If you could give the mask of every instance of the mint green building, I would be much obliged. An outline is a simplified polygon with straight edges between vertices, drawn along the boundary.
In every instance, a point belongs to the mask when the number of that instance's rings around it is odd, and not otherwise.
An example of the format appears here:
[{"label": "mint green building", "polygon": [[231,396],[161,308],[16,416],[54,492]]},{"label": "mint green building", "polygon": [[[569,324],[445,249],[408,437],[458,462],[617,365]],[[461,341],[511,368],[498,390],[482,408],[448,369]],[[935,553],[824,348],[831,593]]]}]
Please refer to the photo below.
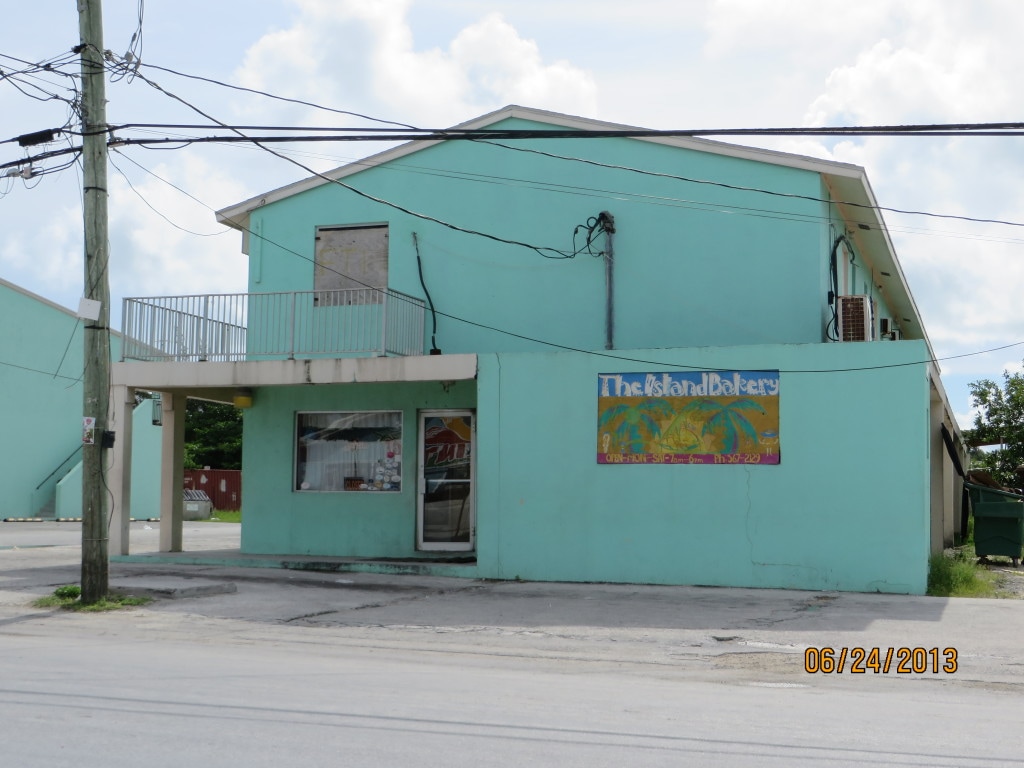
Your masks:
[{"label": "mint green building", "polygon": [[239,230],[249,261],[249,293],[237,296],[148,297],[125,300],[124,361],[113,368],[120,403],[136,388],[164,392],[162,549],[182,550],[180,485],[182,413],[187,397],[216,399],[244,406],[243,553],[343,558],[350,569],[407,570],[481,578],[743,586],[924,593],[929,554],[951,543],[959,525],[960,482],[942,443],[943,426],[961,446],[931,348],[863,169],[845,164],[696,139],[629,135],[626,127],[512,106],[458,127],[494,131],[483,140],[422,139],[221,210],[217,219]]},{"label": "mint green building", "polygon": [[[0,417],[10,439],[0,470],[0,487],[5,491],[2,518],[65,518],[81,516],[81,453],[83,409],[83,325],[74,312],[0,278],[0,313],[3,329],[0,339],[0,391],[4,396]],[[160,433],[145,408],[127,411],[135,425],[134,515],[148,518],[159,516]],[[120,336],[111,338],[113,353],[120,355]]]}]

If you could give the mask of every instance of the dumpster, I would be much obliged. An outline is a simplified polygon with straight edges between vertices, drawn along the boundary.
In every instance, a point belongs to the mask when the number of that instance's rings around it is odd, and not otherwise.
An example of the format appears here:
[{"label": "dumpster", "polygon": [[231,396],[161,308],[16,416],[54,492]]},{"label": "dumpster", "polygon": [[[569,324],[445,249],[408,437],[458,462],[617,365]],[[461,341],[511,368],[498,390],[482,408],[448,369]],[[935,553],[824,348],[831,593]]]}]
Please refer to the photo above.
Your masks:
[{"label": "dumpster", "polygon": [[198,490],[184,489],[183,518],[186,520],[200,520],[209,519],[211,515],[212,503],[209,497],[204,491]]},{"label": "dumpster", "polygon": [[974,533],[975,551],[978,556],[999,555],[1011,558],[1014,566],[1018,566],[1024,541],[1024,496],[970,483],[965,483],[969,493],[972,510],[975,520]]}]

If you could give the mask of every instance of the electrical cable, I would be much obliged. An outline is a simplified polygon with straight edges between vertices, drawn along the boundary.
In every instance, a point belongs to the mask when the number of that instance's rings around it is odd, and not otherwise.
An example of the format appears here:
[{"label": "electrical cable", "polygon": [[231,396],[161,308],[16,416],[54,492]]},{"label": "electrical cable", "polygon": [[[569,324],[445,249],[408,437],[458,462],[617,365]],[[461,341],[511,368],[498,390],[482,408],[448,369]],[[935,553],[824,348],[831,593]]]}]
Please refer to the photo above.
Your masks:
[{"label": "electrical cable", "polygon": [[[902,209],[808,196],[709,181],[621,166],[611,165],[576,157],[563,156],[543,151],[505,145],[498,142],[479,141],[512,150],[537,153],[541,155],[654,176],[659,176],[697,184],[706,184],[730,189],[760,193],[778,197],[803,199],[816,202],[831,203],[859,208],[944,219],[951,219],[979,223],[999,224],[1016,227],[1024,227],[1024,223],[1005,220],[973,217]],[[175,145],[172,149],[181,148],[192,143],[205,143],[208,139],[174,138],[176,139],[142,140],[118,139],[111,142],[112,147],[127,144],[142,145],[155,150],[151,145],[153,141],[170,142]],[[260,140],[267,140],[297,142],[305,141],[306,137],[279,137],[261,138],[236,136],[228,137],[231,142],[240,141],[257,144],[256,149],[268,150],[257,145]],[[822,216],[767,211],[732,205],[729,209],[739,211],[759,211],[773,214],[777,217],[792,219],[799,216],[809,220],[822,220]],[[943,236],[960,237],[971,239],[993,240],[999,242],[1017,242],[1013,240],[999,240],[991,237],[952,233],[937,233]],[[677,198],[662,198],[628,193],[632,196],[680,202],[689,202],[695,205],[712,205],[696,201],[681,201]],[[917,234],[937,234],[931,231],[888,227],[889,232],[905,232]],[[0,165],[0,168],[25,164],[23,160]],[[564,185],[550,185],[567,189],[588,189]],[[458,179],[457,175],[435,172],[439,175]],[[608,190],[588,190],[606,194],[613,194]],[[274,152],[283,159],[283,152]],[[537,184],[546,184],[546,182],[533,182]],[[489,178],[481,174],[479,178]],[[305,170],[305,165],[298,163]]]},{"label": "electrical cable", "polygon": [[[570,254],[552,247],[534,245],[516,240],[466,228],[420,212],[412,210],[385,199],[374,196],[350,185],[316,171],[300,162],[275,151],[257,141],[251,142],[266,152],[298,167],[307,173],[334,185],[339,186],[361,197],[422,220],[434,223],[452,230],[485,238],[496,242],[528,249],[547,259],[570,259],[575,257],[575,253]],[[206,118],[237,134],[241,137],[246,137],[241,131],[234,130],[180,97],[167,91],[141,74],[139,78],[167,96],[179,102]]]},{"label": "electrical cable", "polygon": [[437,346],[436,342],[437,324],[437,313],[431,297],[424,280],[422,263],[417,232],[413,231],[412,236],[416,255],[418,272],[420,283],[425,295],[431,313],[432,319],[431,347],[430,354],[441,354],[441,350]]},{"label": "electrical cable", "polygon": [[840,341],[838,304],[839,294],[838,261],[837,255],[840,244],[845,244],[850,254],[850,264],[854,263],[855,258],[852,244],[845,234],[840,234],[835,238],[831,248],[829,261],[830,289],[827,297],[831,312],[831,319],[826,326],[826,336],[829,341],[835,342]]},{"label": "electrical cable", "polygon": [[54,379],[59,378],[74,382],[78,380],[74,378],[54,372],[45,371],[34,368],[0,360],[0,366],[8,367],[48,376]]},{"label": "electrical cable", "polygon": [[[333,135],[293,136],[253,136],[240,133],[236,136],[213,136],[182,138],[154,138],[148,139],[118,138],[112,142],[120,146],[140,145],[149,148],[170,144],[176,149],[186,145],[210,143],[226,144],[243,142],[257,144],[344,142],[351,141],[396,141],[400,139],[412,141],[469,140],[514,151],[525,152],[617,170],[733,190],[763,194],[771,196],[844,206],[857,209],[889,212],[899,214],[1024,228],[1024,222],[906,209],[818,197],[725,183],[600,162],[578,157],[567,156],[530,148],[512,146],[488,139],[467,135],[432,134],[406,136],[382,136],[375,134],[338,136]],[[278,130],[264,126],[223,126],[227,129],[240,131],[249,129]],[[160,127],[156,124],[124,124],[123,126],[111,127],[111,131],[135,126]],[[561,134],[560,138],[601,138],[598,136],[580,135],[566,136]],[[200,126],[169,126],[167,128],[188,127],[202,128]],[[350,129],[311,129],[316,130],[354,130]]]},{"label": "electrical cable", "polygon": [[584,158],[566,156],[532,148],[512,146],[489,140],[476,140],[480,143],[489,144],[514,151],[536,154],[552,158],[576,162],[610,169],[619,170],[650,176],[677,180],[695,184],[708,185],[729,190],[751,192],[785,198],[799,199],[814,202],[839,205],[854,208],[928,217],[959,220],[977,223],[997,224],[1016,227],[1024,227],[1024,223],[1004,220],[935,213],[859,203],[777,191],[694,178],[605,163]]},{"label": "electrical cable", "polygon": [[[379,167],[391,172],[414,173],[471,182],[518,186],[568,194],[603,198],[612,195],[619,198],[628,197],[644,202],[699,210],[746,215],[783,220],[815,222],[828,221],[831,217],[818,214],[806,214],[740,206],[732,204],[726,208],[720,205],[694,200],[588,187],[582,187],[557,183],[473,173],[468,171],[454,172],[397,162],[393,162]],[[1024,239],[1004,238],[993,236],[930,230],[911,227],[897,227],[886,225],[886,231],[893,233],[903,233],[1016,244],[1024,244]],[[288,153],[338,162],[343,162],[351,166],[362,165],[369,168],[374,166],[364,158],[354,159],[308,153]],[[258,152],[259,147],[243,147]],[[240,142],[226,146],[241,147]],[[858,224],[857,220],[851,220],[850,224]],[[283,154],[286,150],[277,150]]]},{"label": "electrical cable", "polygon": [[131,38],[128,49],[122,59],[125,65],[123,70],[117,72],[111,71],[111,82],[117,82],[122,79],[126,79],[128,83],[131,83],[141,62],[141,52],[144,17],[144,0],[138,0],[136,29]]},{"label": "electrical cable", "polygon": [[119,166],[108,155],[108,161],[123,178],[132,191],[146,206],[170,225],[186,233],[201,237],[214,237],[226,234],[231,230],[227,227],[221,231],[212,233],[206,233],[196,232],[180,225],[171,220],[169,217],[155,207],[138,191],[129,178]]},{"label": "electrical cable", "polygon": [[276,100],[306,106],[333,113],[365,119],[384,124],[388,124],[411,130],[418,130],[413,126],[403,123],[372,117],[355,112],[327,107],[315,103],[287,97],[280,96],[256,89],[231,84],[210,78],[187,74],[172,69],[151,64],[141,63],[141,67],[162,71],[182,77],[204,82],[239,91],[246,92]]}]

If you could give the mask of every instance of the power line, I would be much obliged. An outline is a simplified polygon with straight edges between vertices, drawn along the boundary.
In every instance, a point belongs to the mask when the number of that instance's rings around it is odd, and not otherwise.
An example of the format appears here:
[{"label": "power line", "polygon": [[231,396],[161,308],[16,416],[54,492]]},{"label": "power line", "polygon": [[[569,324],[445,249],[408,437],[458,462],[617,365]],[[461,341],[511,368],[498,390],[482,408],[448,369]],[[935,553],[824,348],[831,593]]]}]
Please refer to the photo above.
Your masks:
[{"label": "power line", "polygon": [[[559,138],[600,138],[615,135],[642,137],[664,135],[820,135],[827,133],[873,135],[879,132],[895,132],[901,135],[922,135],[922,132],[940,130],[945,135],[981,135],[985,131],[1005,131],[1024,127],[1024,123],[1009,122],[813,128],[713,129],[662,131],[643,129],[577,131],[569,130],[545,131],[507,131],[500,129],[418,129],[408,125],[283,97],[153,65],[144,65],[183,77],[212,83],[224,87],[256,93],[267,97],[300,103],[316,108],[398,126],[394,128],[381,128],[370,134],[355,134],[360,128],[328,127],[229,125],[196,110],[213,121],[217,126],[190,124],[129,123],[108,127],[109,132],[131,128],[165,128],[199,130],[223,127],[236,132],[235,136],[145,139],[112,139],[111,146],[138,144],[148,146],[174,144],[175,148],[193,143],[216,143],[249,142],[266,151],[260,144],[288,142],[410,140],[473,140],[512,150],[532,153],[548,157],[698,184],[704,184],[730,189],[825,203],[835,203],[856,208],[963,221],[1024,227],[1021,222],[901,209],[787,193],[668,174],[563,155],[531,148],[510,146],[492,139],[503,134],[507,138],[532,138],[540,136]],[[279,137],[275,136],[250,136],[242,134],[242,130],[317,131],[333,135]],[[123,74],[128,65],[140,65],[125,58],[124,62],[107,66],[111,71]],[[106,51],[107,62],[116,58]],[[295,163],[308,172],[316,173],[299,163]],[[184,100],[173,96],[187,106],[194,108]],[[397,133],[412,130],[414,135]],[[161,87],[147,80],[153,87]]]},{"label": "power line", "polygon": [[54,379],[59,378],[68,380],[76,383],[81,377],[74,378],[69,376],[63,375],[56,372],[45,371],[34,368],[0,360],[0,366],[8,367],[39,374],[49,376]]},{"label": "power line", "polygon": [[[204,136],[190,138],[189,143],[227,143],[240,141],[281,142],[369,142],[518,140],[554,139],[561,140],[584,139],[588,140],[616,138],[671,138],[696,136],[690,131],[645,130],[641,129],[614,131],[597,129],[579,131],[571,130],[481,129],[466,130],[446,129],[394,133],[381,128],[370,132],[357,132],[364,129],[311,129],[307,127],[300,130],[317,130],[317,135],[293,136]],[[1014,132],[992,133],[933,133],[911,132],[894,135],[915,136],[1024,136],[1024,130]],[[268,126],[237,127],[227,124],[219,124],[226,130],[289,130],[288,128]],[[123,144],[159,143],[166,140],[120,139]],[[140,124],[136,127],[179,129],[179,125]],[[827,135],[813,129],[786,135]],[[767,136],[779,135],[771,132],[758,132],[744,135]],[[877,136],[886,134],[854,132],[854,135]],[[112,129],[131,128],[133,124],[125,124]]]},{"label": "power line", "polygon": [[451,140],[512,139],[695,138],[709,135],[724,136],[888,136],[1024,136],[1024,123],[996,123],[892,127],[876,126],[841,126],[829,127],[729,129],[691,129],[599,128],[517,129],[495,128],[367,128],[331,126],[304,126],[230,125],[216,121],[216,125],[141,123],[126,123],[113,127],[118,130],[138,127],[201,130],[212,130],[218,126],[232,130],[305,131],[324,133],[349,134],[344,140],[371,141]]},{"label": "power line", "polygon": [[247,137],[242,132],[222,123],[182,98],[169,92],[140,73],[138,77],[169,97],[174,99],[206,118],[237,134],[242,138],[267,152],[300,168],[307,173],[322,179],[327,182],[341,187],[359,196],[422,220],[428,221],[453,230],[485,238],[490,240],[531,250],[545,258],[554,259],[570,259],[578,255],[547,246],[539,246],[466,228],[402,206],[385,199],[377,197],[345,183],[327,176],[293,159],[264,146],[262,142]]},{"label": "power line", "polygon": [[[556,192],[589,196],[623,196],[658,205],[669,205],[700,210],[779,219],[783,220],[812,222],[828,220],[828,216],[754,208],[744,206],[645,194],[618,190],[576,186],[536,180],[459,172],[402,164],[391,164],[388,169],[477,182],[519,184]],[[603,163],[596,161],[525,148],[514,147],[493,143],[511,150],[527,152],[609,168],[689,182],[763,194],[776,197],[802,199],[817,202],[830,202],[826,199],[752,187],[747,187]],[[900,209],[839,200],[831,202],[863,209],[871,209],[943,219],[1024,227],[1021,222]],[[886,225],[886,231],[1019,244],[1020,240],[964,233],[944,232]],[[79,152],[79,147],[71,147],[0,164],[0,169],[21,167],[70,152]],[[74,163],[74,159],[58,167],[37,171],[34,176],[62,171]],[[191,142],[186,137],[172,140],[176,145],[185,146]],[[267,151],[255,141],[246,141],[254,149]],[[112,150],[122,143],[116,140],[110,143]],[[352,165],[362,164],[360,160],[353,160]],[[272,153],[279,156],[286,153],[280,151]],[[303,170],[308,167],[297,162]],[[131,159],[122,153],[122,158]],[[202,235],[211,233],[194,233]]]},{"label": "power line", "polygon": [[327,107],[315,103],[293,98],[279,96],[261,90],[240,86],[209,78],[184,73],[168,68],[150,64],[140,63],[140,66],[165,72],[189,79],[205,82],[234,90],[246,92],[284,102],[306,106],[325,111],[397,126],[405,129],[416,130],[414,126],[403,123],[371,117],[355,112]]},{"label": "power line", "polygon": [[[536,138],[533,131],[523,132],[528,135],[505,131],[498,134],[484,130],[480,134],[443,132],[411,135],[364,134],[285,136],[253,136],[239,133],[235,136],[209,136],[185,138],[164,138],[142,139],[123,138],[111,139],[112,146],[140,145],[145,146],[251,142],[255,144],[332,142],[397,140],[420,141],[445,141],[470,140],[507,149],[600,167],[732,190],[763,194],[778,197],[841,205],[863,210],[881,211],[899,214],[1024,228],[1024,222],[913,210],[804,195],[714,181],[608,163],[529,148],[512,146],[493,140],[492,136],[501,135],[506,139],[525,139]],[[351,131],[356,129],[270,127],[264,126],[225,126],[231,130],[317,130],[332,134],[337,131]],[[125,124],[110,131],[133,127],[191,129],[202,129],[204,126],[144,124]],[[560,132],[558,138],[608,138],[599,131],[589,132],[583,134]],[[646,133],[627,133],[631,137],[644,138]],[[664,132],[651,132],[656,136]]]},{"label": "power line", "polygon": [[[226,228],[220,232],[208,233],[195,232],[178,224],[173,221],[166,215],[155,207],[138,191],[129,178],[124,172],[112,159],[108,157],[108,161],[123,178],[133,192],[146,206],[170,225],[186,233],[201,237],[214,237],[228,233],[230,230]],[[160,180],[172,185],[168,182],[161,178]],[[156,174],[146,171],[159,178]]]},{"label": "power line", "polygon": [[619,165],[604,163],[588,159],[561,155],[532,148],[512,146],[491,141],[480,141],[510,150],[540,155],[552,158],[582,163],[599,167],[630,172],[650,176],[677,180],[695,184],[708,185],[731,190],[759,193],[772,196],[847,206],[854,208],[928,217],[959,220],[975,223],[997,224],[1016,227],[1024,227],[1024,223],[1005,220],[981,218],[902,209],[796,194],[694,178]]}]

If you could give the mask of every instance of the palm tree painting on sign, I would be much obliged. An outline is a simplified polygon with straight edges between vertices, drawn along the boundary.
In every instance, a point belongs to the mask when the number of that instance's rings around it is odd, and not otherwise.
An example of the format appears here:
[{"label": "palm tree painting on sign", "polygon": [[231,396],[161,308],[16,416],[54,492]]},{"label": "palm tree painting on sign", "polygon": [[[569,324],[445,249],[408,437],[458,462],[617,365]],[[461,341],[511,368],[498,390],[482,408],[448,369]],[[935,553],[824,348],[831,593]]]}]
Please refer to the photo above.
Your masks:
[{"label": "palm tree painting on sign", "polygon": [[[660,420],[672,416],[673,410],[667,400],[660,398],[647,398],[634,402],[622,402],[615,404],[601,412],[598,425],[605,453],[644,453],[649,445],[661,435]],[[615,451],[609,451],[613,446]]]},{"label": "palm tree painting on sign", "polygon": [[709,397],[617,398],[599,398],[598,439],[598,462],[603,463],[742,463],[779,464],[778,399],[765,397]]},{"label": "palm tree painting on sign", "polygon": [[720,447],[720,453],[730,454],[740,452],[741,443],[752,452],[759,452],[759,440],[758,433],[744,412],[767,413],[763,407],[750,398],[742,398],[728,402],[723,399],[705,398],[698,398],[681,409],[677,418],[694,416],[698,418],[703,417],[700,435],[709,437]]}]

